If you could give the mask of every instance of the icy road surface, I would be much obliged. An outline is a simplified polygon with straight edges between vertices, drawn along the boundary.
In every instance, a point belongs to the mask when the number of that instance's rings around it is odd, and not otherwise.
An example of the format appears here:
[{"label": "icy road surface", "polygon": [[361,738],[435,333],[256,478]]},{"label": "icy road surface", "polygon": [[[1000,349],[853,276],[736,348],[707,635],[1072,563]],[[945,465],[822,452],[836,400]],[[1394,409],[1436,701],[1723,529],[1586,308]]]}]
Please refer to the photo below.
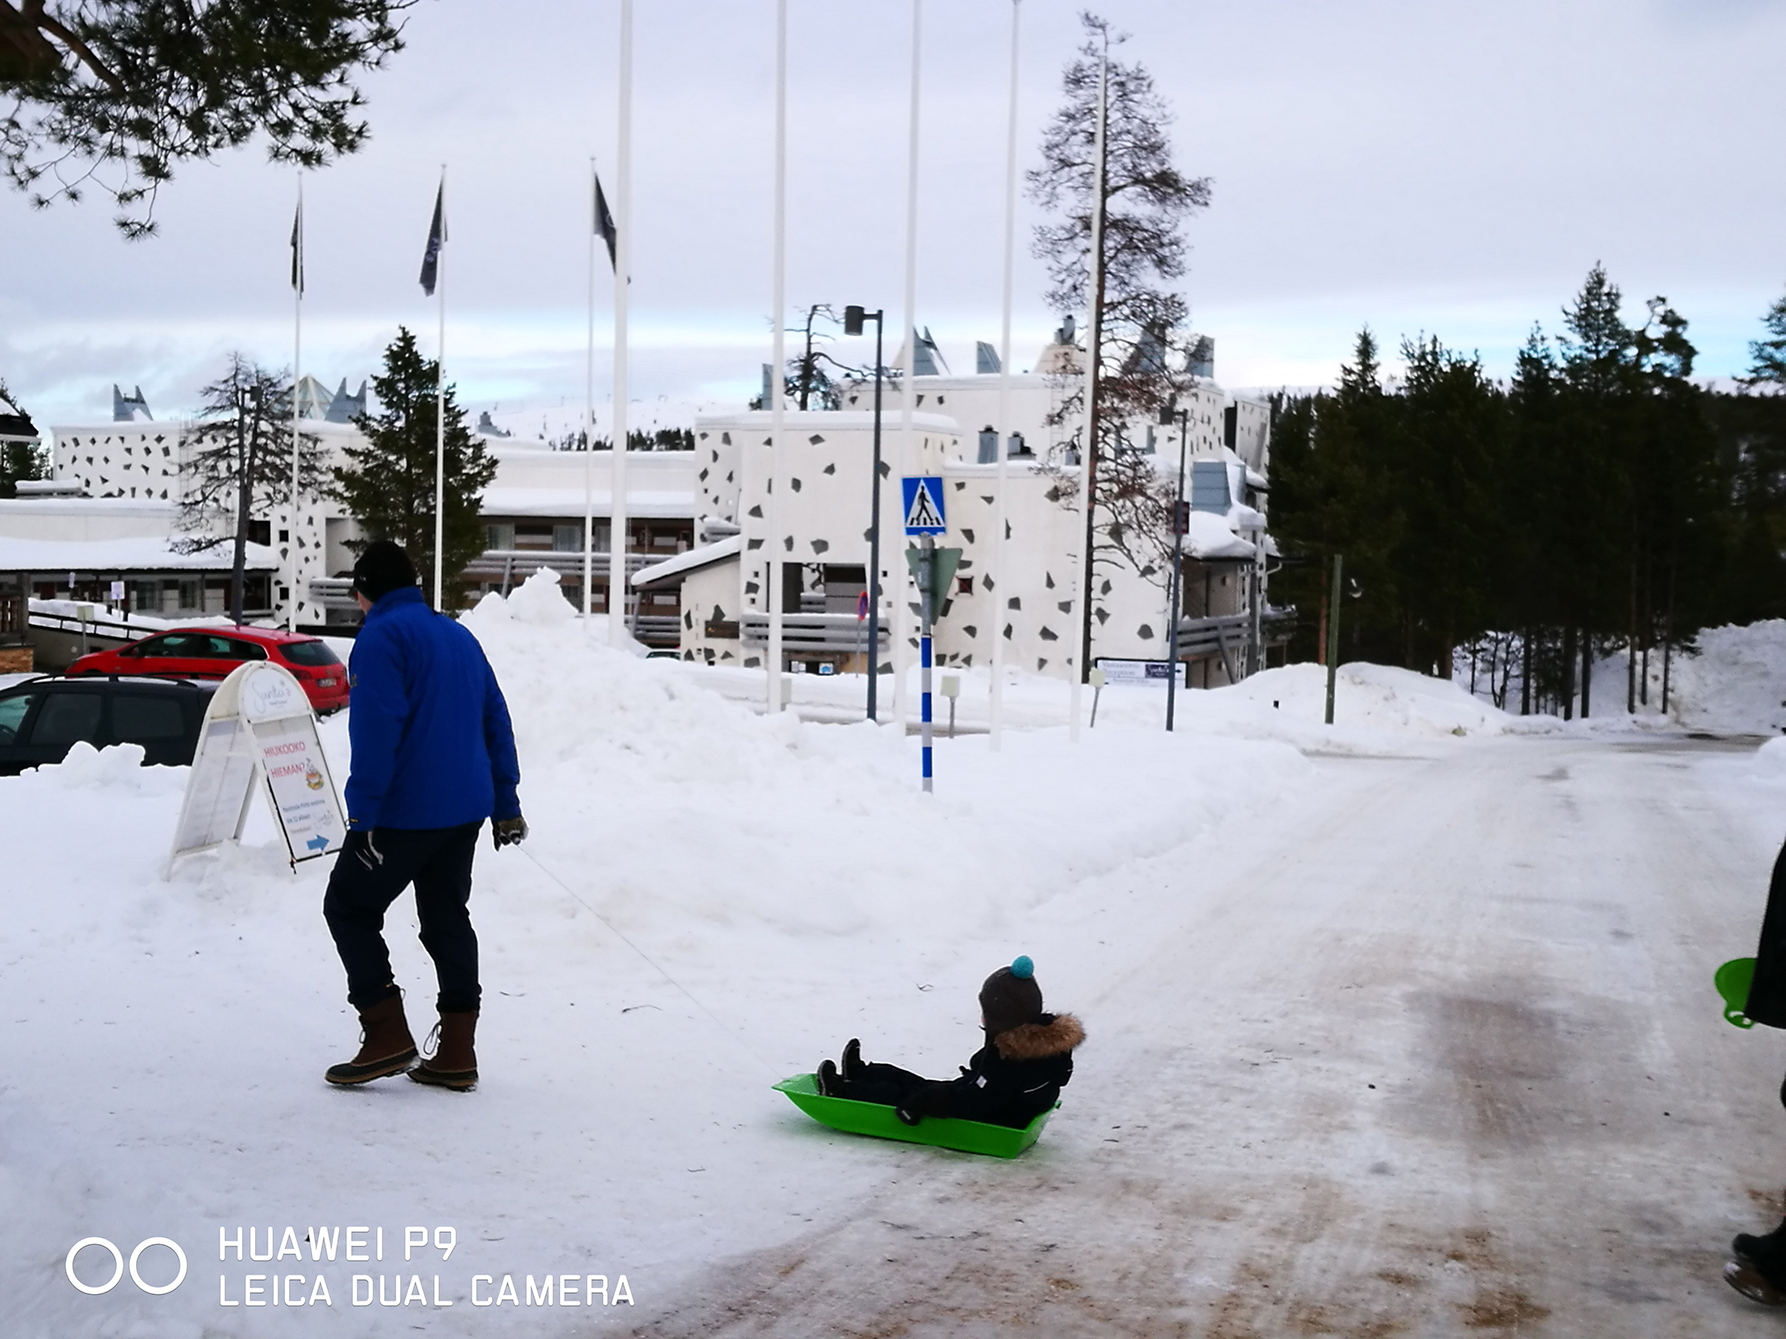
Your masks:
[{"label": "icy road surface", "polygon": [[1082,989],[1057,1004],[1081,1011],[1092,1038],[1043,1142],[1014,1165],[858,1141],[788,1121],[781,1138],[813,1151],[788,1189],[805,1200],[812,1225],[795,1240],[713,1261],[643,1333],[656,1335],[1139,1336],[1391,1335],[1726,1336],[1772,1325],[1718,1279],[1728,1237],[1777,1223],[1786,1168],[1786,1118],[1776,1098],[1786,1047],[1766,1028],[1743,1033],[1722,1021],[1710,977],[1719,961],[1752,952],[1768,866],[1786,822],[1786,784],[1757,804],[1749,753],[1717,744],[1488,740],[1438,760],[1322,759],[1324,798],[1283,811],[1252,834],[1256,855],[1209,859],[1193,849],[1108,876],[1031,926],[1038,963],[1082,958]]}]

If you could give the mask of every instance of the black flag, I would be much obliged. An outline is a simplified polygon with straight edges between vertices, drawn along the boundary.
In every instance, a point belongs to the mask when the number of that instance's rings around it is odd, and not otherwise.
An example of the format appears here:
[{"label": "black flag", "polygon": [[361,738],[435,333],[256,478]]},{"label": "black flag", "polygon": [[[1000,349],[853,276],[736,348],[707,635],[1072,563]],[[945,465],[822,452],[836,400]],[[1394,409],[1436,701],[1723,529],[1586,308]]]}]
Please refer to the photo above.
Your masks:
[{"label": "black flag", "polygon": [[594,177],[594,224],[596,234],[605,241],[610,258],[612,268],[617,272],[616,248],[617,244],[617,231],[597,174],[591,172]]},{"label": "black flag", "polygon": [[446,238],[446,225],[444,215],[444,180],[438,191],[424,257],[419,278],[420,283],[426,295],[433,296],[437,281],[439,255]]},{"label": "black flag", "polygon": [[291,286],[301,296],[304,291],[302,199],[297,204],[291,238]]}]

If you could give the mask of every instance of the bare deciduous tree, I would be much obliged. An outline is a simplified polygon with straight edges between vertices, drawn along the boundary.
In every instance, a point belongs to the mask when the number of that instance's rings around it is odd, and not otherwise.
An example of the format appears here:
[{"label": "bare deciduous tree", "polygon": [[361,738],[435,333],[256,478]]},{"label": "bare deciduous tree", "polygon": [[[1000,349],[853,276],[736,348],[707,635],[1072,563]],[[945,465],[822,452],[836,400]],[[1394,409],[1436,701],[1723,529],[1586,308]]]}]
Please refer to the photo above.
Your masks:
[{"label": "bare deciduous tree", "polygon": [[[243,615],[246,549],[255,510],[292,503],[292,386],[281,377],[251,363],[238,354],[231,354],[225,375],[203,389],[204,409],[182,436],[182,470],[186,476],[180,500],[179,525],[186,536],[175,545],[183,552],[200,552],[233,543],[230,617],[239,624]],[[298,435],[298,491],[320,491],[325,481],[322,450],[315,436]],[[296,544],[296,505],[289,542]]]}]

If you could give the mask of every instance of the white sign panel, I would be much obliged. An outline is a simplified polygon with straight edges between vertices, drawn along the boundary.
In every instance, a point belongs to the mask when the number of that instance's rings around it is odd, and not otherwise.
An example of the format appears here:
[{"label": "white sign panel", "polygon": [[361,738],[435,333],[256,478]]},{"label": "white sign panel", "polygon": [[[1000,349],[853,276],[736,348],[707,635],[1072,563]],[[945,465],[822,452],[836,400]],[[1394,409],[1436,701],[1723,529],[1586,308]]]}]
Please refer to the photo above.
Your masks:
[{"label": "white sign panel", "polygon": [[169,872],[175,859],[239,839],[257,774],[265,778],[267,795],[293,864],[339,850],[347,832],[344,812],[317,734],[315,716],[300,684],[283,668],[264,661],[240,665],[220,686],[207,710],[169,860]]},{"label": "white sign panel", "polygon": [[[1105,671],[1106,683],[1111,686],[1152,686],[1165,687],[1172,675],[1172,662],[1099,657],[1094,664]],[[1188,688],[1188,663],[1180,661],[1179,666],[1179,686]]]},{"label": "white sign panel", "polygon": [[274,812],[280,823],[293,862],[314,858],[339,847],[344,839],[346,827],[312,718],[309,714],[259,722],[250,727]]},{"label": "white sign panel", "polygon": [[176,856],[199,852],[239,838],[252,792],[256,762],[238,714],[217,715],[215,697],[203,723],[175,835],[170,863]]}]

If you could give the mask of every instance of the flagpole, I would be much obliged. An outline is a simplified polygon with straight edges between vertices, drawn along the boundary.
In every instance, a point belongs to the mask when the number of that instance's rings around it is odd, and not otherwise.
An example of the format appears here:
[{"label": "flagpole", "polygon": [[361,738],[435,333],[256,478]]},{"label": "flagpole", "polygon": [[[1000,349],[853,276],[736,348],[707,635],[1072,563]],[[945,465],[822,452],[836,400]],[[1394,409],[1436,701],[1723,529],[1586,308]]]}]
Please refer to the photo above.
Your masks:
[{"label": "flagpole", "polygon": [[[1009,96],[1006,168],[1000,377],[996,453],[997,468],[995,520],[991,558],[991,585],[995,611],[1009,607],[1002,583],[1006,542],[1009,439],[1011,434],[1011,338],[1013,295],[1019,69],[1020,0],[1012,0]],[[1002,634],[1003,615],[996,613],[992,623],[992,679],[990,703],[990,749],[995,752],[1001,749],[1004,688],[1004,638]]]},{"label": "flagpole", "polygon": [[627,636],[625,615],[627,584],[626,555],[628,530],[626,477],[628,436],[627,413],[628,306],[631,264],[631,145],[633,0],[621,0],[617,145],[617,237],[614,318],[611,505],[610,512],[610,568],[608,594],[608,619],[611,645],[621,646]]},{"label": "flagpole", "polygon": [[776,484],[785,413],[785,295],[787,0],[777,0],[774,170],[772,311],[773,315],[771,403],[772,416],[767,481],[768,536],[765,544],[768,624],[767,667],[768,711],[773,714],[783,709],[782,538],[778,521]]},{"label": "flagpole", "polygon": [[291,501],[287,535],[290,578],[290,596],[288,602],[288,631],[296,632],[299,601],[299,564],[298,560],[299,504],[301,392],[301,321],[303,286],[303,177],[301,171],[298,176],[297,213],[294,229],[294,332]]},{"label": "flagpole", "polygon": [[582,577],[582,608],[585,635],[591,627],[593,562],[593,489],[595,326],[596,240],[600,219],[596,195],[596,176],[595,159],[590,159],[591,176],[590,187],[591,219],[588,242],[588,264],[585,435],[583,446],[585,459],[584,480],[585,489],[583,529],[584,545]]},{"label": "flagpole", "polygon": [[435,611],[443,611],[444,459],[445,419],[444,414],[445,306],[444,256],[447,228],[444,206],[444,186],[447,166],[443,162],[439,187],[442,206],[440,253],[437,262],[438,334],[437,389],[437,451],[436,458],[433,575]]},{"label": "flagpole", "polygon": [[[904,287],[905,351],[902,392],[901,469],[896,473],[903,474],[914,468],[913,426],[916,340],[915,290],[917,242],[921,27],[922,0],[913,0],[909,119],[905,272]],[[895,592],[893,715],[902,733],[905,727],[906,647],[910,636],[908,588],[911,578],[903,549],[910,546],[901,539],[899,560],[891,565],[890,584]]]}]

